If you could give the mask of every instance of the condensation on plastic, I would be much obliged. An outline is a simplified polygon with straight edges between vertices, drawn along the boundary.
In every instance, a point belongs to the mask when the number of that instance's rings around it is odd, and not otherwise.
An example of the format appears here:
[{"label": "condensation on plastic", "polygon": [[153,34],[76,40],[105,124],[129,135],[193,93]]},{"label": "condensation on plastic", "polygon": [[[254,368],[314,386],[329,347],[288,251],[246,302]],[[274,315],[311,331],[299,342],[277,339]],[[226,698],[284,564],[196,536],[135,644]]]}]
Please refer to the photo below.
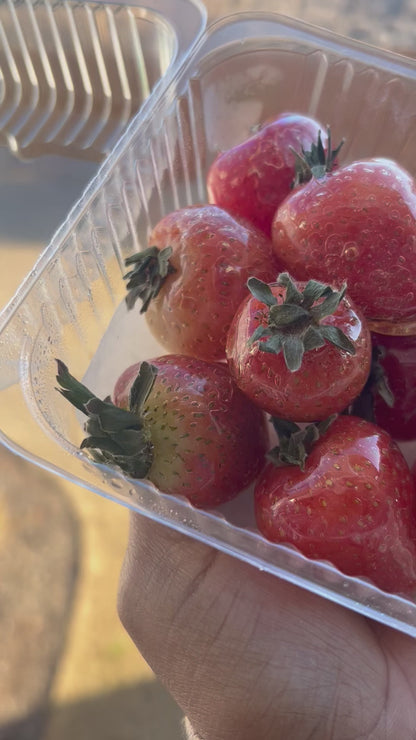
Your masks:
[{"label": "condensation on plastic", "polygon": [[178,19],[178,6],[168,0],[152,1],[146,7],[133,0],[127,3],[67,0],[0,0],[0,140],[23,159],[53,153],[98,161],[110,151],[132,118],[172,66],[188,49],[205,24],[206,14],[203,4],[187,1]]},{"label": "condensation on plastic", "polygon": [[217,511],[196,511],[183,499],[168,496],[144,482],[129,481],[115,471],[90,463],[78,448],[82,433],[79,417],[55,391],[55,357],[61,358],[100,395],[108,394],[117,375],[128,363],[162,353],[137,312],[127,312],[124,303],[123,265],[125,257],[144,246],[150,229],[164,214],[180,206],[206,199],[205,174],[217,151],[243,140],[260,122],[285,110],[297,110],[331,123],[334,141],[344,134],[347,138],[344,154],[348,159],[374,155],[389,156],[416,168],[416,65],[411,61],[272,14],[243,14],[220,20],[211,26],[167,85],[134,120],[0,318],[0,408],[3,398],[15,404],[16,416],[0,419],[2,441],[12,450],[39,465],[104,496],[347,607],[416,636],[416,601],[383,593],[365,579],[344,577],[331,564],[308,560],[294,549],[267,543],[255,529],[249,492]]}]

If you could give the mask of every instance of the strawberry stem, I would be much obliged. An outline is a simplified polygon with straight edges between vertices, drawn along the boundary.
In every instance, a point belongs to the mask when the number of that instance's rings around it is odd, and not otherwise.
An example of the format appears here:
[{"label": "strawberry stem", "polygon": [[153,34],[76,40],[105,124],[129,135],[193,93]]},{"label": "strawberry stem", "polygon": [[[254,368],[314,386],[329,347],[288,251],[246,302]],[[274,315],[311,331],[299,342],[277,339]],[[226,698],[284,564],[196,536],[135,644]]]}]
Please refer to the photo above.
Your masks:
[{"label": "strawberry stem", "polygon": [[304,184],[313,178],[317,179],[321,179],[333,169],[337,157],[345,141],[343,138],[337,148],[332,150],[332,144],[330,127],[328,125],[327,130],[327,147],[326,151],[323,145],[320,130],[318,133],[318,139],[316,144],[312,142],[310,150],[305,150],[302,146],[301,152],[297,152],[292,146],[291,149],[295,157],[295,175],[292,187]]},{"label": "strawberry stem", "polygon": [[249,290],[256,299],[268,307],[267,325],[260,324],[249,339],[249,345],[257,342],[260,351],[277,354],[282,350],[288,370],[295,373],[301,366],[304,352],[322,347],[328,342],[351,355],[355,354],[355,346],[340,328],[320,323],[324,318],[334,313],[346,294],[346,284],[338,291],[323,283],[310,279],[301,292],[288,273],[281,273],[277,279],[277,283],[286,289],[285,298],[280,305],[270,286],[251,276],[247,283]]},{"label": "strawberry stem", "polygon": [[390,388],[386,374],[380,360],[383,356],[384,350],[381,346],[374,346],[372,352],[372,359],[370,372],[367,380],[361,392],[347,408],[344,412],[347,415],[352,415],[357,416],[371,422],[376,423],[375,412],[375,399],[377,396],[381,397],[389,408],[393,408],[395,404],[395,398]]},{"label": "strawberry stem", "polygon": [[130,391],[129,409],[118,408],[108,397],[101,400],[71,375],[67,367],[61,360],[57,360],[58,369],[56,379],[59,386],[57,390],[75,407],[88,417],[84,427],[87,434],[79,448],[88,450],[91,457],[97,462],[120,468],[128,476],[134,478],[144,478],[149,470],[153,461],[153,446],[149,435],[143,424],[140,412],[152,389],[157,372],[156,368],[144,361]]},{"label": "strawberry stem", "polygon": [[336,413],[321,422],[310,424],[303,428],[293,422],[274,417],[270,418],[279,439],[279,445],[275,447],[267,454],[267,458],[277,467],[288,466],[297,466],[304,470],[306,460],[311,449],[317,440],[324,435],[336,417]]},{"label": "strawberry stem", "polygon": [[124,275],[124,278],[127,282],[126,286],[128,292],[126,296],[126,303],[129,310],[133,308],[138,298],[143,302],[139,313],[145,313],[150,303],[158,294],[169,275],[176,271],[169,261],[173,251],[171,247],[166,247],[160,250],[155,246],[151,246],[141,252],[132,255],[125,260],[125,266],[134,265],[134,268]]}]

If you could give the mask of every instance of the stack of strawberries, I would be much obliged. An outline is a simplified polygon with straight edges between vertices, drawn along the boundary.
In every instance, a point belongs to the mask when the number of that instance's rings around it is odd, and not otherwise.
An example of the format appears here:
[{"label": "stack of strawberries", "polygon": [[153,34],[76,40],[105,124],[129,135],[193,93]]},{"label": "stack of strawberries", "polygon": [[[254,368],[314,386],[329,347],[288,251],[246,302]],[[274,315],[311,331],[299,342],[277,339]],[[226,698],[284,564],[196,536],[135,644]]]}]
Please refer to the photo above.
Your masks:
[{"label": "stack of strawberries", "polygon": [[[151,330],[167,353],[127,368],[115,385],[111,397],[101,400],[71,375],[59,360],[57,378],[61,393],[87,416],[83,446],[95,461],[120,468],[128,477],[148,479],[164,493],[186,496],[194,506],[209,508],[233,498],[254,482],[254,508],[258,530],[271,541],[295,546],[308,557],[329,560],[345,574],[368,577],[383,590],[404,593],[416,589],[416,480],[397,443],[416,438],[416,299],[416,197],[414,179],[394,161],[374,158],[341,165],[342,147],[332,148],[330,131],[311,118],[297,114],[283,114],[234,148],[217,156],[207,176],[208,203],[186,207],[165,216],[152,231],[147,249],[126,259],[127,306],[134,311],[138,300]],[[277,435],[277,444],[270,443],[270,426]]]}]

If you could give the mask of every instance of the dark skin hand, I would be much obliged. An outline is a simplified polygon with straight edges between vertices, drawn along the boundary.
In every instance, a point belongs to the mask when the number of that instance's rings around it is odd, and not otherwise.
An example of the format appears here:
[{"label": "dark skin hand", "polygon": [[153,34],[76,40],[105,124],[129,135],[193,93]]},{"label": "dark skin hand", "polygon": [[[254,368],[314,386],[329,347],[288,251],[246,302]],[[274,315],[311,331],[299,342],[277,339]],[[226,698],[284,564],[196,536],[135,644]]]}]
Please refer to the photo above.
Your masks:
[{"label": "dark skin hand", "polygon": [[416,640],[334,604],[138,515],[132,515],[129,542],[120,581],[119,612],[123,624],[143,656],[180,706],[200,740],[414,740],[416,736]]}]

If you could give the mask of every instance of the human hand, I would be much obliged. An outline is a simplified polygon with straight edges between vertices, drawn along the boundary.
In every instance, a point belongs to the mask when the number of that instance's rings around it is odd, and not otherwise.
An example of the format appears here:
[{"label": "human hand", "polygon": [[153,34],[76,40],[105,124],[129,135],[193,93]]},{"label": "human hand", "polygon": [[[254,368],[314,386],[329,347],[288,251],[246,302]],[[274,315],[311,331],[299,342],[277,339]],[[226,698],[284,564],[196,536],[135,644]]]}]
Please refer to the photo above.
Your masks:
[{"label": "human hand", "polygon": [[203,740],[375,740],[416,739],[416,640],[305,591],[134,513],[131,517],[129,542],[120,580],[119,611],[121,621],[145,659],[182,709],[197,736]]}]

